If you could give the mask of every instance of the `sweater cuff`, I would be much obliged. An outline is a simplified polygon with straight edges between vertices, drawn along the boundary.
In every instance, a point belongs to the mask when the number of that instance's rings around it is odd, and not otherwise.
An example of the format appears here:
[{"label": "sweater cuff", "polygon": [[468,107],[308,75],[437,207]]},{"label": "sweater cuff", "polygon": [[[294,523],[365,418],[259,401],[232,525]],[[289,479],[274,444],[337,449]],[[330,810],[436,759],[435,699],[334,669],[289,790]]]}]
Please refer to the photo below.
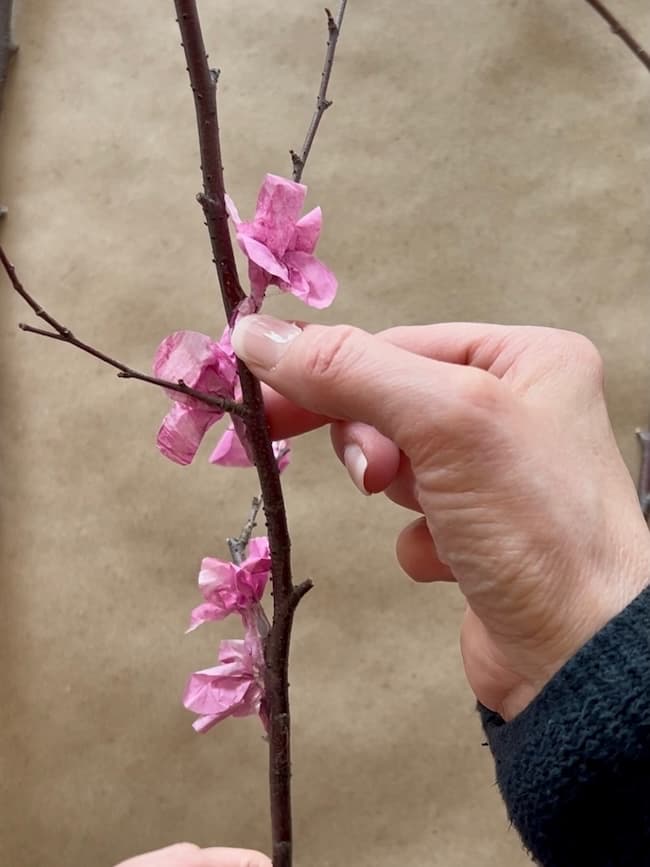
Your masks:
[{"label": "sweater cuff", "polygon": [[540,693],[517,717],[507,723],[497,714],[479,704],[483,726],[495,760],[497,780],[511,820],[519,832],[526,848],[545,867],[574,867],[582,863],[593,867],[650,864],[650,587],[602,629],[562,667]]}]

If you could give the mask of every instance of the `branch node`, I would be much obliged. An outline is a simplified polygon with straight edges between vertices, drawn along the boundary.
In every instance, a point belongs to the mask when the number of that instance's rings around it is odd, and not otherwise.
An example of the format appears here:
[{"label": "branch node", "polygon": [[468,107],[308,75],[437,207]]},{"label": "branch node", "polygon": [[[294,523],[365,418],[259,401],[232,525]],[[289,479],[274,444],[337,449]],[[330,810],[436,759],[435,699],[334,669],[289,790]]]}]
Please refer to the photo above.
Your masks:
[{"label": "branch node", "polygon": [[338,35],[338,27],[336,22],[329,8],[325,7],[325,13],[327,17],[328,30],[331,36]]},{"label": "branch node", "polygon": [[290,604],[293,611],[295,609],[301,600],[314,586],[312,580],[309,579],[293,587],[291,595]]},{"label": "branch node", "polygon": [[210,218],[213,217],[222,217],[225,213],[225,209],[219,201],[211,197],[203,192],[199,192],[196,197],[197,201],[203,209],[207,220],[206,225],[209,226]]}]

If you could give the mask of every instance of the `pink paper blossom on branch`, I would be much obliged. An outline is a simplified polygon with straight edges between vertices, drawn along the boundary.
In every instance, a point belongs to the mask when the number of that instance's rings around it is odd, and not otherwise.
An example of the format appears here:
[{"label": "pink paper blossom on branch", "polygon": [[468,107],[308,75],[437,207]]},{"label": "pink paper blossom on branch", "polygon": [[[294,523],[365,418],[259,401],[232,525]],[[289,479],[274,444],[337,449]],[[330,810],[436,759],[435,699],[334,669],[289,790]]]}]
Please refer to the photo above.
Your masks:
[{"label": "pink paper blossom on branch", "polygon": [[244,615],[261,600],[271,572],[271,559],[267,537],[257,537],[250,540],[246,557],[240,565],[213,558],[203,558],[198,579],[199,588],[206,602],[191,611],[189,633],[207,621],[219,621],[234,613]]},{"label": "pink paper blossom on branch", "polygon": [[[235,429],[234,425],[231,423],[222,436],[209,458],[209,462],[213,464],[228,467],[235,467],[248,468],[253,466],[240,437]],[[288,440],[280,440],[273,443],[273,450],[278,462],[278,468],[281,473],[289,465],[291,458],[291,448]]]},{"label": "pink paper blossom on branch", "polygon": [[[233,358],[216,342],[206,335],[191,331],[177,331],[165,338],[159,346],[154,359],[153,369],[155,376],[176,382],[181,381],[188,386],[216,396],[233,398],[238,371]],[[161,452],[172,461],[185,465],[191,463],[207,430],[224,415],[219,409],[208,408],[197,399],[177,392],[167,391],[175,404],[165,417],[157,436],[157,445]]]},{"label": "pink paper blossom on branch", "polygon": [[226,197],[228,212],[234,224],[239,245],[249,261],[249,278],[256,309],[260,307],[267,285],[276,285],[283,291],[292,293],[310,306],[321,309],[329,306],[334,299],[338,284],[332,272],[313,255],[322,227],[322,212],[318,207],[299,219],[307,191],[306,186],[275,175],[267,174],[259,192],[255,216],[251,222],[242,221],[236,207],[230,198]]},{"label": "pink paper blossom on branch", "polygon": [[261,639],[250,629],[244,640],[222,641],[220,645],[219,664],[215,667],[193,673],[190,677],[183,696],[183,703],[186,708],[201,715],[192,725],[197,732],[205,732],[227,717],[240,717],[259,714],[266,729],[267,717],[264,698],[264,660]]}]

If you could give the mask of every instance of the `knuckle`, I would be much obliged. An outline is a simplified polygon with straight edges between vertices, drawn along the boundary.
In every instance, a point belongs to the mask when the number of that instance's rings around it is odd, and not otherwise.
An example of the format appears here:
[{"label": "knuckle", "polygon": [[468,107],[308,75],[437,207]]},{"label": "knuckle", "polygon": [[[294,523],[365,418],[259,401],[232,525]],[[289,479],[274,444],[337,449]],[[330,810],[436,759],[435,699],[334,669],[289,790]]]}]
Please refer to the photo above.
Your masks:
[{"label": "knuckle", "polygon": [[307,356],[304,361],[306,374],[311,378],[333,380],[338,380],[353,361],[355,355],[354,346],[355,337],[358,333],[357,329],[350,326],[338,325],[323,330],[309,346]]},{"label": "knuckle", "polygon": [[463,377],[457,382],[453,399],[449,402],[444,421],[444,427],[447,434],[447,446],[465,453],[468,447],[480,446],[483,453],[488,447],[495,448],[504,441],[507,432],[511,428],[517,408],[513,396],[500,380],[486,372],[471,368],[466,368]]},{"label": "knuckle", "polygon": [[186,842],[181,842],[166,847],[153,852],[148,852],[136,857],[120,863],[115,867],[136,867],[136,865],[155,863],[173,864],[177,867],[200,867],[200,855],[201,851],[200,847],[194,844]]},{"label": "knuckle", "polygon": [[187,842],[183,842],[172,845],[167,851],[170,855],[183,860],[179,860],[179,865],[187,863],[192,865],[194,862],[194,856],[201,851],[199,846],[195,844]]},{"label": "knuckle", "polygon": [[456,390],[456,396],[458,405],[466,410],[470,410],[491,413],[498,409],[503,400],[505,393],[500,381],[495,377],[483,371],[472,368],[466,368],[464,375]]},{"label": "knuckle", "polygon": [[597,387],[602,387],[604,376],[604,363],[601,353],[590,339],[579,333],[566,331],[562,333],[566,363],[575,374],[587,379]]}]

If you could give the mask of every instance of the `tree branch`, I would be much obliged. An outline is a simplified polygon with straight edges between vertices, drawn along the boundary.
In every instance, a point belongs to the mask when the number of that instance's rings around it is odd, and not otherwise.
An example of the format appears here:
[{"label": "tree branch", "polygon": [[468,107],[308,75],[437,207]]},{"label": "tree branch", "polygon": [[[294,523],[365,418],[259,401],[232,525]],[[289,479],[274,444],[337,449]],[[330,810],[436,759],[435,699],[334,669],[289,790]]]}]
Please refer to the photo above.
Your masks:
[{"label": "tree branch", "polygon": [[621,39],[650,73],[650,55],[630,33],[605,5],[599,0],[585,0],[607,23],[610,27],[613,33]]},{"label": "tree branch", "polygon": [[70,329],[60,323],[43,308],[40,304],[24,287],[17,275],[15,268],[6,255],[4,250],[0,245],[0,262],[8,276],[13,287],[39,318],[46,322],[53,330],[42,329],[23,323],[19,324],[20,330],[63,342],[75,347],[108,365],[118,370],[118,377],[126,379],[132,379],[148,383],[198,399],[212,407],[241,416],[246,413],[243,405],[235,401],[219,397],[188,387],[181,381],[175,382],[162,379],[142,373],[109,356],[92,346],[76,338]]},{"label": "tree branch", "polygon": [[[280,479],[266,420],[260,384],[242,362],[238,363],[244,403],[247,411],[246,424],[249,441],[260,483],[267,525],[272,565],[273,605],[273,623],[265,644],[265,681],[269,718],[269,770],[273,867],[292,867],[292,828],[290,774],[290,725],[288,683],[288,661],[295,602],[290,559],[290,539]],[[174,0],[194,100],[200,148],[203,191],[200,197],[210,237],[213,257],[227,315],[230,321],[244,296],[238,277],[227,220],[216,94],[218,74],[210,69],[203,39],[196,0]]]},{"label": "tree branch", "polygon": [[200,25],[196,0],[174,0],[181,36],[196,112],[203,184],[203,191],[199,200],[203,208],[210,238],[214,263],[216,267],[226,313],[229,319],[245,296],[238,277],[229,230],[224,194],[224,183],[216,95],[219,72],[210,68]]},{"label": "tree branch", "polygon": [[334,62],[337,45],[342,26],[348,0],[341,0],[338,16],[335,20],[329,9],[325,9],[327,17],[328,37],[325,59],[321,78],[321,82],[316,102],[316,107],[309,126],[303,146],[300,152],[290,151],[293,167],[293,181],[301,182],[302,175],[321,121],[326,110],[332,105],[332,101],[327,98],[327,92]]}]

